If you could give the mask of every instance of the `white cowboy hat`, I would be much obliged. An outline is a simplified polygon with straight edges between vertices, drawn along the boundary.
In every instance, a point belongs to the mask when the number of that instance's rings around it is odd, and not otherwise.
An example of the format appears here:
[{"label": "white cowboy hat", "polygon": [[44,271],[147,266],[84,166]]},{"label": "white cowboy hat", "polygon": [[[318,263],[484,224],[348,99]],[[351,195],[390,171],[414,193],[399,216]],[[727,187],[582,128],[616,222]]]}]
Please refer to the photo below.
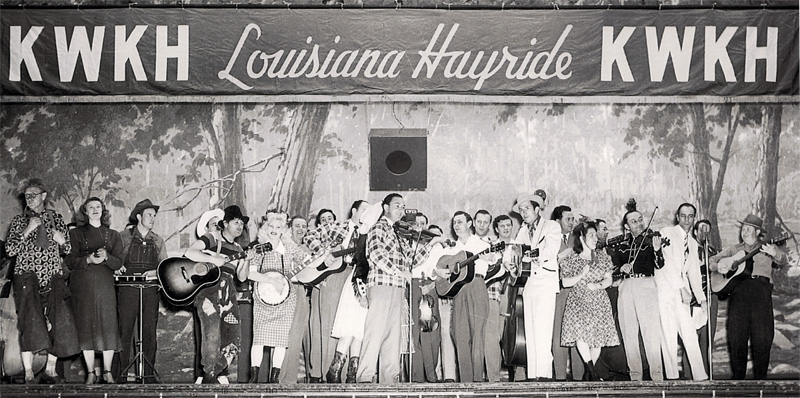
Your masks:
[{"label": "white cowboy hat", "polygon": [[369,206],[361,215],[359,219],[360,223],[358,230],[361,235],[365,235],[373,225],[375,225],[380,218],[382,214],[383,209],[381,203],[377,202]]},{"label": "white cowboy hat", "polygon": [[208,222],[214,218],[219,218],[220,220],[224,218],[226,213],[221,209],[214,209],[205,212],[201,216],[196,226],[196,231],[197,237],[202,237],[207,231],[207,226]]}]

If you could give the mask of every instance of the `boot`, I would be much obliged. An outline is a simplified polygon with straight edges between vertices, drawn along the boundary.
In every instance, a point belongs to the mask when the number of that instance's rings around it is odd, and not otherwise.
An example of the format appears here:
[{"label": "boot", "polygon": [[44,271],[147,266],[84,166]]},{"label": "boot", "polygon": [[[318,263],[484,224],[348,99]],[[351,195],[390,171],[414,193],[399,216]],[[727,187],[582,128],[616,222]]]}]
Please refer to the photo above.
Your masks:
[{"label": "boot", "polygon": [[252,366],[250,372],[250,377],[248,381],[248,383],[253,384],[258,383],[259,371],[260,368],[257,366]]},{"label": "boot", "polygon": [[597,375],[596,375],[594,366],[594,362],[590,360],[590,361],[585,362],[585,366],[584,379],[586,379],[586,381],[598,381]]},{"label": "boot", "polygon": [[347,370],[345,383],[356,383],[356,378],[359,362],[359,357],[350,357]]},{"label": "boot", "polygon": [[272,367],[269,379],[269,383],[278,383],[281,369],[282,368]]},{"label": "boot", "polygon": [[326,379],[328,383],[332,383],[341,384],[341,373],[344,363],[345,359],[345,355],[337,350],[334,357],[328,370],[326,374]]}]

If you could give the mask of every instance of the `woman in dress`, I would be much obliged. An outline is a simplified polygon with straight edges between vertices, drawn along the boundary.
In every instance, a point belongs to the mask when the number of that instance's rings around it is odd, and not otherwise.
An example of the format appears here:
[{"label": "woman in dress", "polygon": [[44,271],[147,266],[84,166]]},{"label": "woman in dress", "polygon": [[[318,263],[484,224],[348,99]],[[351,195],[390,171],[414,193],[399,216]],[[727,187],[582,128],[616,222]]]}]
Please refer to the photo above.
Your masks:
[{"label": "woman in dress", "polygon": [[[267,382],[277,383],[289,340],[289,335],[297,301],[296,290],[292,289],[288,281],[298,272],[308,265],[318,266],[327,256],[321,256],[312,263],[309,254],[293,241],[291,234],[287,232],[288,216],[284,213],[268,212],[266,219],[258,229],[258,243],[270,243],[274,250],[255,254],[250,261],[248,279],[256,283],[253,311],[253,343],[251,349],[251,363],[250,384],[258,381],[259,365],[262,361],[265,347],[272,347],[272,368]],[[278,293],[287,292],[289,297],[277,305],[265,304],[263,293],[268,291]]]},{"label": "woman in dress", "polygon": [[561,345],[567,347],[576,346],[586,365],[588,380],[597,380],[594,368],[602,347],[620,345],[619,338],[615,328],[610,301],[605,288],[611,285],[613,265],[610,256],[602,250],[597,250],[597,230],[594,222],[582,222],[573,229],[574,243],[572,251],[560,264],[561,276],[564,286],[574,286],[568,294],[562,328]]},{"label": "woman in dress", "polygon": [[120,350],[121,344],[118,326],[116,296],[113,273],[122,267],[123,245],[119,233],[109,228],[109,214],[102,201],[95,196],[85,201],[76,215],[77,228],[70,231],[71,252],[67,259],[67,264],[72,271],[70,283],[80,346],[86,363],[87,371],[86,384],[94,384],[98,377],[94,369],[95,351],[102,351],[103,359],[102,382],[114,383],[113,377],[110,373],[114,352]]}]

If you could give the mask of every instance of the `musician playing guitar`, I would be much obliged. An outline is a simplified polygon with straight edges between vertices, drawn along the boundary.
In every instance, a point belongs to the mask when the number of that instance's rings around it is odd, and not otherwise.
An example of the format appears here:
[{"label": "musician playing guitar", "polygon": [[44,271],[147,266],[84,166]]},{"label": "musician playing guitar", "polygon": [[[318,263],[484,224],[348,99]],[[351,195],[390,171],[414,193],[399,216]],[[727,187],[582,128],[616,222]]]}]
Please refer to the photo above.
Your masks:
[{"label": "musician playing guitar", "polygon": [[[335,270],[313,287],[311,297],[310,328],[311,356],[307,359],[311,364],[311,382],[323,382],[322,377],[326,376],[325,369],[335,361],[339,365],[333,370],[341,369],[344,356],[336,356],[337,340],[331,334],[343,288],[351,288],[349,283],[352,269],[352,261],[353,257],[350,255],[334,259],[325,262],[323,268]],[[335,216],[330,210],[322,209],[318,215],[317,227],[309,231],[303,241],[315,257],[325,249],[346,249],[354,246],[359,236],[357,229],[360,213],[368,207],[368,202],[361,200],[356,200],[351,206],[349,219],[343,223],[335,222]],[[329,382],[337,381],[333,377]]]},{"label": "musician playing guitar", "polygon": [[[489,299],[484,280],[488,267],[487,254],[474,261],[475,273],[474,278],[463,286],[454,297],[452,313],[451,334],[455,344],[459,374],[461,382],[479,382],[483,380],[485,329],[489,308]],[[452,217],[451,226],[452,233],[457,239],[455,250],[464,250],[469,256],[489,248],[490,244],[473,234],[474,229],[472,217],[468,213],[461,211],[456,211]]]},{"label": "musician playing guitar", "polygon": [[539,194],[524,194],[518,198],[512,210],[521,215],[523,221],[514,243],[526,244],[539,251],[539,258],[531,260],[530,276],[525,283],[523,292],[525,337],[527,360],[527,378],[532,379],[552,379],[553,373],[552,338],[556,304],[556,295],[559,289],[559,279],[557,257],[561,241],[560,227],[558,223],[541,217],[541,212],[544,205],[544,198]]},{"label": "musician playing guitar", "polygon": [[226,371],[228,367],[238,353],[240,340],[239,312],[234,283],[234,274],[241,282],[246,279],[248,270],[246,261],[239,261],[229,265],[227,256],[243,251],[242,247],[234,240],[241,235],[250,217],[244,216],[238,206],[233,205],[225,208],[223,218],[218,224],[222,232],[217,236],[213,233],[207,232],[187,249],[184,256],[193,261],[215,264],[222,270],[220,280],[215,284],[199,291],[193,300],[193,304],[200,322],[201,336],[201,363],[203,374],[203,383],[227,383]]},{"label": "musician playing guitar", "polygon": [[774,336],[774,322],[772,304],[772,269],[787,264],[787,255],[774,244],[765,244],[761,241],[766,231],[763,226],[763,221],[757,215],[749,214],[740,224],[739,243],[726,248],[710,259],[710,270],[725,274],[732,270],[729,259],[742,258],[748,254],[757,252],[748,260],[738,266],[753,270],[749,277],[745,275],[729,297],[727,321],[727,336],[730,347],[730,360],[733,379],[745,380],[748,355],[748,342],[752,347],[753,373],[754,379],[766,379],[770,357],[770,350]]}]

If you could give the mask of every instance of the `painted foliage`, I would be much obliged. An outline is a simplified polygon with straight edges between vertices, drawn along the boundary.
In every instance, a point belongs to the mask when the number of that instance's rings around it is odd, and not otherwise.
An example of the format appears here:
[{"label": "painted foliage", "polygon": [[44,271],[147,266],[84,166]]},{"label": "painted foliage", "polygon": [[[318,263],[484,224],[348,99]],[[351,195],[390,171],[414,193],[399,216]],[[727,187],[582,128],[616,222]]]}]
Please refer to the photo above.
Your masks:
[{"label": "painted foliage", "polygon": [[[648,217],[658,205],[653,227],[667,226],[677,205],[685,201],[698,204],[699,216],[713,221],[716,245],[729,245],[736,240],[735,221],[754,211],[776,229],[800,230],[800,191],[798,105],[726,104],[612,104],[556,105],[419,103],[175,104],[14,104],[2,106],[0,120],[3,206],[0,215],[3,237],[13,216],[21,211],[17,189],[22,181],[32,177],[42,177],[50,187],[55,208],[68,218],[87,196],[101,196],[112,208],[112,228],[122,229],[132,206],[145,197],[162,206],[154,229],[166,238],[170,254],[177,255],[195,239],[193,225],[206,209],[238,203],[251,218],[274,207],[305,216],[323,207],[333,209],[341,219],[354,199],[380,201],[388,192],[369,191],[369,131],[376,128],[427,129],[428,185],[425,191],[405,192],[407,206],[428,214],[432,223],[447,226],[454,211],[487,209],[493,214],[507,213],[518,194],[542,188],[548,193],[547,215],[554,206],[567,203],[579,214],[603,218],[615,226],[622,217],[626,200],[634,196]],[[795,240],[787,245],[793,264],[775,273],[776,334],[771,369],[778,377],[797,377],[800,361],[793,355],[800,340],[800,297],[798,257]],[[167,380],[186,381],[192,378],[191,318],[173,308],[163,308],[158,367]],[[715,373],[728,373],[723,305],[715,355]]]}]

